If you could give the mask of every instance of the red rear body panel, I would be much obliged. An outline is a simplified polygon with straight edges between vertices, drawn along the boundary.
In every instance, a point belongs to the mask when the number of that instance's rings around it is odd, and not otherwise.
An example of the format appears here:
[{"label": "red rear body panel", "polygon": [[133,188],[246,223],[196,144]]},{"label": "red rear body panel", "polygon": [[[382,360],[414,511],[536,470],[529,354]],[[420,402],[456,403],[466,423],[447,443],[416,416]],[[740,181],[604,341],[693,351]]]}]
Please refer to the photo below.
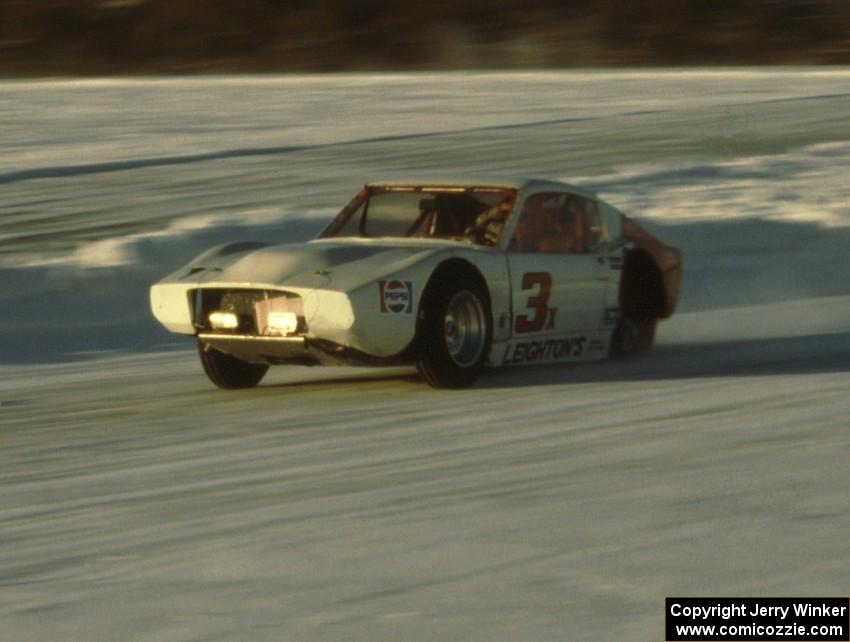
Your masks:
[{"label": "red rear body panel", "polygon": [[662,318],[666,318],[672,315],[679,301],[682,276],[682,254],[679,249],[665,244],[659,240],[627,216],[623,215],[621,221],[622,237],[632,243],[634,249],[644,251],[651,256],[660,272],[665,292],[665,304]]}]

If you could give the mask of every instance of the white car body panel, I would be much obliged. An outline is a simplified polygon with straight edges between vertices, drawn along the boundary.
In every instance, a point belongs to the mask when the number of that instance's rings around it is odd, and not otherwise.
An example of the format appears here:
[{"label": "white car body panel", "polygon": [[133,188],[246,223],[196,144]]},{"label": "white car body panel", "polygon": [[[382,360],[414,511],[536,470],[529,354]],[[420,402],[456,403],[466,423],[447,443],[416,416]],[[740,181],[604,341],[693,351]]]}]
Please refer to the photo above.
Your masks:
[{"label": "white car body panel", "polygon": [[[612,274],[606,265],[600,263],[596,254],[577,255],[537,254],[509,252],[507,256],[511,275],[512,300],[515,317],[512,335],[535,336],[561,335],[598,330],[604,321],[604,308],[607,288],[617,286],[619,273]],[[536,303],[545,289],[550,290],[546,307],[538,308]],[[540,329],[528,329],[538,325]]]},{"label": "white car body panel", "polygon": [[[487,280],[494,317],[510,317],[509,284],[504,254],[497,249],[473,246],[457,242],[408,239],[330,239],[293,246],[276,246],[258,249],[249,253],[224,257],[209,264],[213,268],[191,274],[195,261],[151,288],[151,308],[156,318],[171,332],[195,335],[191,309],[191,292],[200,287],[243,289],[283,290],[300,295],[303,299],[309,338],[320,338],[378,357],[388,357],[404,350],[413,340],[416,327],[416,315],[422,291],[436,266],[451,258],[461,258],[476,267]],[[380,280],[410,282],[413,298],[409,312],[391,313],[381,311],[379,288],[376,283]],[[494,329],[495,338],[500,339],[509,337],[510,329],[506,326]]]}]

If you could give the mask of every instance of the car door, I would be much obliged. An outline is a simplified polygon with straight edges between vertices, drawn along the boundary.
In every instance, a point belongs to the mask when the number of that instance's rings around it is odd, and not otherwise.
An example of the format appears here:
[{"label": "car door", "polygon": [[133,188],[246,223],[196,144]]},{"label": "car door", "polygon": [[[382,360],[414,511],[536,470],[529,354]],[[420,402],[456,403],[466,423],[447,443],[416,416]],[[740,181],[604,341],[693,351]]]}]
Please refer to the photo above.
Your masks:
[{"label": "car door", "polygon": [[540,192],[528,196],[520,213],[507,254],[511,281],[513,321],[512,332],[514,339],[525,338],[532,339],[574,335],[600,330],[605,323],[605,292],[612,273],[598,249],[599,219],[595,201],[564,192]]}]

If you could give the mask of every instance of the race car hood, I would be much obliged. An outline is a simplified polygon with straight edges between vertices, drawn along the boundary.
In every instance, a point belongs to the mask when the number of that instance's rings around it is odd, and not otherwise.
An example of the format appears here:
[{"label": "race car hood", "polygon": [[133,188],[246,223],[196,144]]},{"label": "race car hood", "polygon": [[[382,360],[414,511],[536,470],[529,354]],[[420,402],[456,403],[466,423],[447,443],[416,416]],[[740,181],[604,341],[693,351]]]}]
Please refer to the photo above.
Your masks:
[{"label": "race car hood", "polygon": [[390,240],[348,239],[315,240],[307,243],[257,247],[256,243],[249,247],[232,245],[214,248],[195,259],[189,266],[190,274],[197,275],[198,281],[207,284],[214,282],[251,285],[303,287],[348,290],[379,277],[400,271],[433,254],[473,246],[450,241],[394,239]]}]

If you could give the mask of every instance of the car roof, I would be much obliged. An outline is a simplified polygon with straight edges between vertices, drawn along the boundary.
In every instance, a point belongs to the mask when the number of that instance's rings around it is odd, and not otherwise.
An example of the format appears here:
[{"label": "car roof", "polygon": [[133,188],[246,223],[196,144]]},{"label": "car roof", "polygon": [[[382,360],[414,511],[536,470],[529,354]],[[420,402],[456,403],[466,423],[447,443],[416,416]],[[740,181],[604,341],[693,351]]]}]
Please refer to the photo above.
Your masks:
[{"label": "car roof", "polygon": [[594,192],[576,185],[551,179],[528,177],[483,176],[457,177],[438,177],[414,178],[403,180],[371,181],[366,184],[367,187],[440,187],[484,187],[516,189],[521,192],[566,191],[593,199],[598,198]]}]

